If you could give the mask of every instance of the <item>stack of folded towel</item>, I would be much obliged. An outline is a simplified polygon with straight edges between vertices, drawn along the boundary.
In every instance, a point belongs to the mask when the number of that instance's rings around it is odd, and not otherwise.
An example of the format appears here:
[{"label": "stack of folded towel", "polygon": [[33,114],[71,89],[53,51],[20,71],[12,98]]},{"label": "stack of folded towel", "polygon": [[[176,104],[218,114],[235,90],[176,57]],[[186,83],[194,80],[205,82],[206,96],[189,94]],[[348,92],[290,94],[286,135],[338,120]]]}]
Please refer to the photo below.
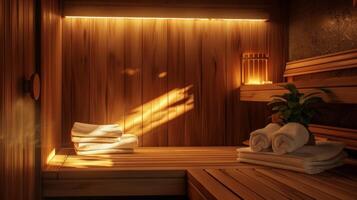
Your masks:
[{"label": "stack of folded towel", "polygon": [[120,126],[116,124],[106,125],[97,125],[81,123],[75,122],[71,132],[72,141],[74,145],[77,155],[94,155],[99,154],[122,153],[132,153],[137,146],[138,140],[137,136],[132,134],[123,134],[123,130]]},{"label": "stack of folded towel", "polygon": [[238,162],[244,162],[263,165],[313,174],[342,165],[346,155],[343,151],[344,146],[342,143],[332,142],[318,142],[314,145],[307,145],[310,136],[308,130],[302,125],[298,123],[289,123],[281,127],[280,125],[271,123],[264,128],[252,132],[250,138],[250,147],[241,148],[237,149],[238,153]]}]

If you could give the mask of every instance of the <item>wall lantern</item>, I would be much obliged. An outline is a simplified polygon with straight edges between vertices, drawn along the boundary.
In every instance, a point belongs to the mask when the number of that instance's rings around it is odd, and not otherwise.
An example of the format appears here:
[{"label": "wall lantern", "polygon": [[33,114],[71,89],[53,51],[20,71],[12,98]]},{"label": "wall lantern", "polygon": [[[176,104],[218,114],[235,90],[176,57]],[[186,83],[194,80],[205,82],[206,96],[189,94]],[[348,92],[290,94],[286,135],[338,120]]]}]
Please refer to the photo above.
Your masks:
[{"label": "wall lantern", "polygon": [[242,56],[242,62],[241,66],[242,68],[241,72],[242,76],[242,83],[245,85],[254,85],[271,84],[272,82],[273,81],[269,80],[268,71],[268,62],[269,56],[265,53],[243,53]]}]

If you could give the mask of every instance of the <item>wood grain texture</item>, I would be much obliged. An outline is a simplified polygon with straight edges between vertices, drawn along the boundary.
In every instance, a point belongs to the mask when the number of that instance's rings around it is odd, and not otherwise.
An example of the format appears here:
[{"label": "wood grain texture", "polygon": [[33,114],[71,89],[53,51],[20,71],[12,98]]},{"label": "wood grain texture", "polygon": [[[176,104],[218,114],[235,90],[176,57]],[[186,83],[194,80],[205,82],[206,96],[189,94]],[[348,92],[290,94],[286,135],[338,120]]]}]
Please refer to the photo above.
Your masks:
[{"label": "wood grain texture", "polygon": [[25,79],[29,79],[31,75],[35,72],[35,40],[34,9],[35,1],[29,0],[18,0],[14,1],[2,0],[0,2],[0,103],[0,199],[35,199],[35,194],[39,194],[39,188],[35,188],[35,183],[39,181],[36,175],[36,168],[40,167],[39,156],[37,159],[35,153],[38,143],[36,134],[36,130],[38,122],[38,113],[36,110],[36,105],[29,95],[24,93],[23,88],[23,83]]},{"label": "wood grain texture", "polygon": [[329,71],[334,71],[344,69],[357,68],[357,49],[351,49],[353,50],[344,51],[336,53],[304,59],[293,61],[287,63],[285,72],[284,73],[284,77],[296,76]]},{"label": "wood grain texture", "polygon": [[40,38],[39,44],[41,44],[40,64],[41,74],[41,118],[41,163],[43,169],[47,164],[48,158],[55,149],[59,149],[61,144],[62,122],[62,21],[60,11],[60,2],[55,0],[50,1],[41,1],[41,21],[36,23],[41,23]]},{"label": "wood grain texture", "polygon": [[143,140],[142,134],[143,134],[142,127],[143,129],[143,95],[142,91],[143,85],[142,86],[143,80],[143,55],[143,31],[142,20],[138,19],[139,20],[125,20],[125,42],[125,51],[124,49],[125,57],[125,81],[124,85],[125,89],[124,103],[125,107],[125,131],[131,133],[135,134],[139,136],[139,145],[142,146]]},{"label": "wood grain texture", "polygon": [[107,119],[108,123],[114,123],[118,121],[124,121],[125,105],[125,74],[123,73],[125,69],[125,45],[124,41],[125,27],[124,20],[108,20],[108,38],[111,38],[111,40],[107,41],[108,45],[107,60],[107,98],[107,108],[105,108],[111,112],[107,112]]},{"label": "wood grain texture", "polygon": [[[347,199],[354,199],[357,195],[353,189],[349,190],[345,188],[346,184],[346,179],[342,176],[337,174],[333,175],[329,172],[324,172],[317,175],[310,175],[277,169],[248,167],[236,167],[238,168],[216,169],[188,169],[188,180],[202,195],[192,199],[209,199],[223,195],[234,195],[235,198],[248,199],[334,199],[338,198]],[[336,171],[343,171],[347,168],[353,168],[353,166],[346,166],[333,170]],[[333,184],[325,177],[334,178]],[[214,184],[209,180],[215,180]]]},{"label": "wood grain texture", "polygon": [[[250,118],[243,117],[248,113],[254,113],[252,119],[257,116],[261,124],[265,123],[264,107],[253,105],[241,106],[237,92],[240,86],[240,61],[241,53],[247,51],[267,52],[271,48],[280,48],[280,46],[270,46],[269,38],[270,22],[250,22],[215,20],[179,20],[157,19],[79,19],[64,18],[64,29],[71,29],[72,39],[64,42],[73,44],[63,44],[70,49],[64,52],[64,63],[64,72],[69,70],[70,74],[64,73],[64,85],[74,85],[74,88],[89,81],[90,89],[78,87],[81,92],[75,91],[66,91],[65,98],[72,98],[71,102],[83,102],[80,106],[76,103],[72,109],[68,109],[69,105],[69,100],[64,100],[63,116],[71,115],[63,121],[68,121],[65,128],[63,145],[70,146],[70,125],[79,120],[100,124],[116,122],[124,126],[126,132],[138,135],[140,146],[178,146],[201,145],[233,145],[241,142],[251,130],[253,126],[248,125]],[[78,67],[72,63],[80,58],[73,58],[73,54],[83,54],[90,49],[90,61]],[[90,38],[81,36],[73,42],[73,34],[79,34],[83,28],[90,32]],[[269,70],[273,71],[282,64],[274,64],[282,61],[279,53]],[[77,42],[89,47],[75,47]],[[109,36],[114,29],[118,31],[115,35]],[[113,62],[117,63],[117,68],[113,71]],[[88,98],[92,105],[87,108]],[[273,34],[281,34],[278,29]],[[84,21],[89,21],[87,25],[83,25]],[[121,63],[124,58],[124,70]],[[86,71],[90,67],[89,76]],[[123,74],[119,74],[119,70],[123,70]],[[64,34],[70,31],[64,30]],[[258,117],[263,113],[264,117]],[[82,69],[81,73],[76,71]],[[80,97],[82,92],[84,96]]]},{"label": "wood grain texture", "polygon": [[[107,83],[108,69],[107,65],[108,61],[107,53],[108,49],[108,19],[99,19],[97,20],[90,20],[90,30],[89,48],[90,52],[89,63],[90,69],[89,76],[81,76],[89,81],[89,92],[90,90],[89,103],[90,117],[89,121],[92,123],[96,123],[103,124],[107,122],[107,95]],[[85,28],[89,28],[86,25]]]},{"label": "wood grain texture", "polygon": [[225,23],[215,22],[204,22],[203,26],[202,45],[202,79],[205,81],[202,81],[202,135],[201,137],[202,145],[214,145],[218,146],[224,144],[225,134],[219,134],[221,133],[225,133],[225,107],[226,83],[225,43],[226,33]]},{"label": "wood grain texture", "polygon": [[[293,82],[299,90],[303,93],[308,93],[317,90],[314,88],[327,88],[332,91],[331,95],[320,95],[325,101],[333,103],[357,103],[357,94],[356,89],[357,81],[356,77],[352,76],[353,77],[346,77],[332,78],[320,80],[321,79],[303,81],[299,81]],[[271,100],[271,95],[282,94],[287,91],[280,86],[287,83],[276,83],[278,84],[260,85],[246,85],[241,88],[241,95],[240,99],[243,101],[257,101],[266,102]]]},{"label": "wood grain texture", "polygon": [[[319,174],[311,175],[284,170],[276,169],[269,167],[236,162],[237,154],[236,147],[142,147],[136,149],[133,154],[118,154],[90,156],[78,156],[73,149],[62,149],[50,162],[48,166],[42,173],[44,180],[44,195],[48,197],[69,196],[84,196],[115,195],[119,196],[132,195],[185,195],[187,194],[194,199],[305,199],[325,198],[334,199],[341,197],[345,199],[356,199],[356,186],[355,165],[345,165]],[[147,183],[156,184],[148,190]],[[119,184],[122,189],[117,189]],[[188,187],[188,191],[182,189]]]},{"label": "wood grain texture", "polygon": [[201,141],[202,135],[202,76],[201,72],[202,68],[202,53],[201,49],[202,45],[202,26],[203,24],[197,21],[185,21],[184,37],[185,59],[185,85],[191,87],[190,92],[187,96],[193,94],[193,107],[192,111],[185,113],[185,145],[189,146],[193,146],[202,145]]},{"label": "wood grain texture", "polygon": [[[168,112],[167,108],[168,104],[167,75],[167,20],[148,20],[143,23],[143,32],[145,33],[143,36],[143,100],[144,104],[143,115],[143,146],[167,146],[167,128]],[[155,102],[151,100],[158,98]]]},{"label": "wood grain texture", "polygon": [[[185,88],[185,41],[184,30],[185,22],[177,20],[170,23],[168,23],[167,32],[167,67],[168,91],[176,90],[180,88]],[[185,102],[190,98],[188,92],[183,92],[176,95],[168,95],[168,120],[169,118],[168,127],[168,146],[184,146],[185,142],[185,116],[180,114],[186,111],[184,110],[189,108],[185,106]]]},{"label": "wood grain texture", "polygon": [[242,109],[239,96],[239,88],[241,84],[241,56],[242,54],[241,43],[243,39],[240,35],[241,30],[239,24],[232,22],[227,22],[226,41],[226,85],[227,89],[226,98],[226,131],[225,144],[229,145],[233,145],[240,141],[241,124],[243,117],[240,117]]}]

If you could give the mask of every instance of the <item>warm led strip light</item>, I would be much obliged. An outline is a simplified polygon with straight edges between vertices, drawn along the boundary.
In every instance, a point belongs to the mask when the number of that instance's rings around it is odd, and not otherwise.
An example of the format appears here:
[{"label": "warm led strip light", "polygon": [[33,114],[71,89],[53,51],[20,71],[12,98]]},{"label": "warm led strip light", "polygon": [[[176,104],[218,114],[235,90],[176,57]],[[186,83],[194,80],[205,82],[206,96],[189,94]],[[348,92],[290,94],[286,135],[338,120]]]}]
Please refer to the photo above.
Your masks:
[{"label": "warm led strip light", "polygon": [[77,19],[75,18],[92,19],[131,19],[136,20],[140,19],[145,20],[200,20],[204,21],[213,20],[219,20],[236,21],[243,21],[260,22],[264,22],[268,20],[266,19],[234,19],[216,18],[171,18],[153,17],[113,17],[95,16],[65,16],[65,18],[72,18]]}]

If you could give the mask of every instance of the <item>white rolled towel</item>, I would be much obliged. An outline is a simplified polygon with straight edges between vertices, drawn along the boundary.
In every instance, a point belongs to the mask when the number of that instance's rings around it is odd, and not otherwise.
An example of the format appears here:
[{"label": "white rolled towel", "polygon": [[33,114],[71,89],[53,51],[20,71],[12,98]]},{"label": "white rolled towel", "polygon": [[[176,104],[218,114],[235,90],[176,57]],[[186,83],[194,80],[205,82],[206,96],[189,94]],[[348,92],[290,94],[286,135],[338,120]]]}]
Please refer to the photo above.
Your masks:
[{"label": "white rolled towel", "polygon": [[310,135],[308,130],[303,125],[299,123],[292,122],[286,124],[277,131],[274,134],[272,138],[272,146],[273,150],[275,153],[280,155],[285,153],[292,152],[302,147],[309,141],[309,137]]},{"label": "white rolled towel", "polygon": [[121,126],[117,124],[100,125],[90,124],[75,122],[71,131],[72,138],[73,137],[98,137],[115,138],[119,137],[123,134],[123,130]]},{"label": "white rolled towel", "polygon": [[264,127],[264,128],[253,131],[250,135],[249,143],[250,147],[253,152],[258,152],[268,148],[272,145],[271,144],[273,133],[280,129],[281,127],[279,124],[275,123],[271,123]]}]

